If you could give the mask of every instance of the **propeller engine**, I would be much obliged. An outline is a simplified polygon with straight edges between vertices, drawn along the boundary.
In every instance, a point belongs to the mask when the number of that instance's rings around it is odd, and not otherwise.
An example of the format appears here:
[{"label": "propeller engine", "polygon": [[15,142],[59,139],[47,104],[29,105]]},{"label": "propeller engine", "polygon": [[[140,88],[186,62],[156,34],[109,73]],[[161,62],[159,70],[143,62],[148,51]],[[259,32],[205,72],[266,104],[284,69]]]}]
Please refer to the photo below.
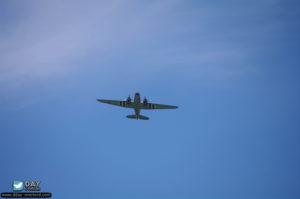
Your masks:
[{"label": "propeller engine", "polygon": [[131,99],[129,94],[126,100],[126,103],[129,104],[131,103]]},{"label": "propeller engine", "polygon": [[143,101],[143,105],[145,105],[145,107],[148,103],[148,101],[146,97],[144,97]]}]

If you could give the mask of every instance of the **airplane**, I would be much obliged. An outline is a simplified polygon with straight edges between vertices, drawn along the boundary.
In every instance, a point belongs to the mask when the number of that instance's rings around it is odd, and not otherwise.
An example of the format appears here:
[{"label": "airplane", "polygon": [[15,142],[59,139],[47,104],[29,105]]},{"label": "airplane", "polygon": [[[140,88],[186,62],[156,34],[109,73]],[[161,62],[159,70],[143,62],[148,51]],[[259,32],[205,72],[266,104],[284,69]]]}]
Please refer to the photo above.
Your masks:
[{"label": "airplane", "polygon": [[132,119],[138,119],[145,120],[149,120],[149,117],[148,117],[141,115],[140,114],[140,110],[143,109],[175,109],[179,107],[177,106],[165,105],[159,104],[149,103],[145,96],[142,102],[141,100],[139,92],[137,92],[136,91],[133,102],[129,95],[126,100],[123,101],[115,100],[97,99],[97,101],[104,103],[129,108],[133,108],[135,112],[135,114],[133,115],[128,115],[125,117]]}]

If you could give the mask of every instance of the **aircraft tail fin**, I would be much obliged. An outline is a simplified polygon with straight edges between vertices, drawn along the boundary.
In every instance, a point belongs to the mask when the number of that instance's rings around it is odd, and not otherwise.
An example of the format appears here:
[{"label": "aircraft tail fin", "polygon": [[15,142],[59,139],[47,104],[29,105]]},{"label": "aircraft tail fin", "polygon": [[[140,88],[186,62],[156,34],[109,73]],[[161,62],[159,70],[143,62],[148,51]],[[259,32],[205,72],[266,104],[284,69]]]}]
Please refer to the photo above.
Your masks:
[{"label": "aircraft tail fin", "polygon": [[137,119],[137,115],[128,115],[125,117],[132,119],[136,119],[149,120],[149,118],[145,116],[141,115],[140,114],[138,118]]}]

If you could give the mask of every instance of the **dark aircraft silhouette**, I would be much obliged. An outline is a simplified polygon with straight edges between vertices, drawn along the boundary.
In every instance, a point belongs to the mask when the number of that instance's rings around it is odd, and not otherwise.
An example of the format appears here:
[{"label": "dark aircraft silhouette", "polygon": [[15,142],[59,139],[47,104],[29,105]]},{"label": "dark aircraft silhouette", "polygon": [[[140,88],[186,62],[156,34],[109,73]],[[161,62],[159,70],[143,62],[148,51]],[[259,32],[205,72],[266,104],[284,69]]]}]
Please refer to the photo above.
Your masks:
[{"label": "dark aircraft silhouette", "polygon": [[149,103],[147,99],[145,97],[141,102],[140,94],[137,92],[136,91],[133,102],[130,97],[129,95],[126,100],[122,101],[117,100],[113,100],[97,99],[97,101],[104,103],[129,108],[133,108],[135,112],[135,114],[133,115],[127,115],[127,118],[134,119],[150,120],[148,119],[150,118],[142,115],[140,115],[140,110],[143,109],[175,109],[179,107],[177,106],[165,105],[159,104]]}]

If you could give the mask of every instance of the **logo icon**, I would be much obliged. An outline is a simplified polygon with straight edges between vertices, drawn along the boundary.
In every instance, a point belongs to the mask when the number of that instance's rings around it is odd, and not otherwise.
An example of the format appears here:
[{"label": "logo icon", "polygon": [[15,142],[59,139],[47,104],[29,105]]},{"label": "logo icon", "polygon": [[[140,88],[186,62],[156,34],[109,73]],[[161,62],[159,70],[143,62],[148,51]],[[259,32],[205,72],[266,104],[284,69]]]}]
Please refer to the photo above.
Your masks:
[{"label": "logo icon", "polygon": [[13,191],[22,191],[24,189],[24,185],[22,181],[13,181]]}]

